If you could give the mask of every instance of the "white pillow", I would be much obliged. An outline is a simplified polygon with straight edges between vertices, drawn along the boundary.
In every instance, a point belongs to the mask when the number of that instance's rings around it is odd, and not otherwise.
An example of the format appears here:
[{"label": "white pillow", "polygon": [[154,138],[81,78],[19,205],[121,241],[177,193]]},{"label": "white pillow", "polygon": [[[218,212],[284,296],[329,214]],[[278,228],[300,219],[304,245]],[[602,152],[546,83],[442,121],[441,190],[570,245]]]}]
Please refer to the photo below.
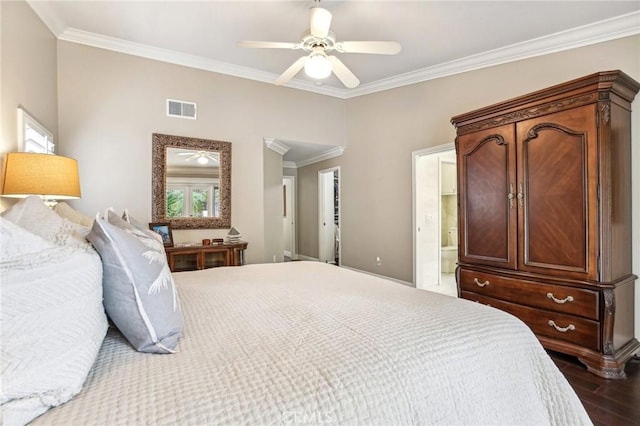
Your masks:
[{"label": "white pillow", "polygon": [[21,200],[7,210],[1,213],[2,217],[51,242],[61,246],[69,246],[86,250],[90,249],[90,245],[85,239],[90,229],[74,223],[60,216],[47,207],[39,197],[35,196],[31,196]]},{"label": "white pillow", "polygon": [[0,217],[0,288],[2,295],[0,302],[2,372],[0,398],[0,410],[4,425],[24,424],[51,408],[67,401],[79,392],[102,344],[108,325],[102,302],[102,265],[96,251],[56,245]]},{"label": "white pillow", "polygon": [[53,207],[53,211],[62,217],[67,219],[72,222],[87,228],[91,228],[93,224],[93,219],[74,209],[65,202],[59,202]]}]

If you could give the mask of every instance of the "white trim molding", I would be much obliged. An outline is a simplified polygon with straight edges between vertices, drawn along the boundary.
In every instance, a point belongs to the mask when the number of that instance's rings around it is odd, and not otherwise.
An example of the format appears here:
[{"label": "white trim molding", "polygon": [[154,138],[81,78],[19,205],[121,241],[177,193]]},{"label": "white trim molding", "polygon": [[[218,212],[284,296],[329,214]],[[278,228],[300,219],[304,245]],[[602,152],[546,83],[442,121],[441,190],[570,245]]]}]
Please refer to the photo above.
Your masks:
[{"label": "white trim molding", "polygon": [[345,147],[341,146],[335,146],[320,154],[306,159],[302,161],[297,162],[296,165],[298,167],[302,167],[322,161],[340,156],[344,153]]},{"label": "white trim molding", "polygon": [[342,268],[362,273],[376,277],[381,278],[395,282],[409,287],[416,287],[412,283],[402,280],[391,277],[386,276],[379,274],[374,273],[367,271],[354,268],[347,266],[341,265]]},{"label": "white trim molding", "polygon": [[[347,99],[408,85],[520,60],[595,44],[634,35],[640,34],[640,10],[601,21],[478,54],[361,85],[354,89],[341,88],[294,79],[283,86],[343,99]],[[55,36],[62,40],[156,60],[267,83],[272,83],[278,78],[277,74],[219,61],[209,58],[155,47],[89,32],[65,26],[45,1],[26,0],[29,5]]]},{"label": "white trim molding", "polygon": [[287,152],[289,151],[290,147],[279,141],[273,138],[264,138],[264,142],[268,148],[272,150],[281,155],[283,155]]},{"label": "white trim molding", "polygon": [[637,23],[640,19],[640,11],[627,14],[579,27],[526,41],[501,48],[480,53],[456,60],[421,69],[360,86],[350,91],[346,98],[356,97],[394,88],[462,73],[516,61],[591,45],[625,37],[640,34],[640,27]]},{"label": "white trim molding", "polygon": [[312,257],[304,255],[298,253],[297,258],[298,256],[298,260],[303,261],[314,261],[319,262],[319,259],[317,258]]}]

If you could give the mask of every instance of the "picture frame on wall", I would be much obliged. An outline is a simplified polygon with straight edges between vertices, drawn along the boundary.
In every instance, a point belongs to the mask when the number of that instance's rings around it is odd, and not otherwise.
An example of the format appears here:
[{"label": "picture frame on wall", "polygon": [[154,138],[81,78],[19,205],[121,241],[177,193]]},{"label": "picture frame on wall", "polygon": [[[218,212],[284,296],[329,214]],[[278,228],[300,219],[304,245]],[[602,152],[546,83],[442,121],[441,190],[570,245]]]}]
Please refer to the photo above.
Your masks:
[{"label": "picture frame on wall", "polygon": [[149,223],[149,229],[154,232],[160,235],[162,238],[163,243],[165,247],[173,247],[174,243],[171,224],[167,222],[157,222],[153,223]]}]

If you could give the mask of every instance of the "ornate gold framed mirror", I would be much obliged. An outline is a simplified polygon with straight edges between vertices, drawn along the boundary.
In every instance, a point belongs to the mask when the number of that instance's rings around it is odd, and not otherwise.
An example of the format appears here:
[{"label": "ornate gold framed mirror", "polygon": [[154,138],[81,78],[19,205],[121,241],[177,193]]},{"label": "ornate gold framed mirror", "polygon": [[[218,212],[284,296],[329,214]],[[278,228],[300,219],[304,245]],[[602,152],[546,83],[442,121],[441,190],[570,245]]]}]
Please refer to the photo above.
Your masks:
[{"label": "ornate gold framed mirror", "polygon": [[153,134],[152,143],[152,222],[169,222],[173,229],[215,229],[231,227],[231,143],[219,141],[160,134]]}]

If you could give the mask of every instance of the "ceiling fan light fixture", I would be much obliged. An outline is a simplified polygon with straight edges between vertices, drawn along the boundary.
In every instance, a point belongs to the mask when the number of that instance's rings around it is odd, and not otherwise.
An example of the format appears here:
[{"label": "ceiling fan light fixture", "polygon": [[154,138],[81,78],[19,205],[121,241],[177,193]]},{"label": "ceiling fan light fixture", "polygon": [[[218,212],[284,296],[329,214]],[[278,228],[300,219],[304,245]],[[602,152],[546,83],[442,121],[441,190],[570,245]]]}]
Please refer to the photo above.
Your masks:
[{"label": "ceiling fan light fixture", "polygon": [[207,160],[206,156],[202,155],[197,158],[197,162],[202,165],[207,164],[208,162],[208,158]]},{"label": "ceiling fan light fixture", "polygon": [[333,73],[343,84],[348,89],[354,88],[361,84],[359,80],[340,59],[330,53],[334,51],[341,53],[359,53],[389,55],[395,55],[401,51],[400,43],[393,41],[337,41],[334,33],[330,31],[332,16],[329,11],[318,6],[321,0],[315,0],[315,6],[310,8],[310,21],[309,31],[304,33],[300,43],[247,41],[238,43],[240,47],[261,48],[285,48],[307,52],[301,56],[273,82],[278,86],[286,84],[304,68],[307,75],[315,80],[316,85],[322,82],[317,81],[327,78]]},{"label": "ceiling fan light fixture", "polygon": [[304,66],[305,72],[309,77],[316,79],[322,79],[326,78],[331,74],[332,70],[332,65],[328,58],[322,51],[318,53],[312,53],[309,57]]}]

